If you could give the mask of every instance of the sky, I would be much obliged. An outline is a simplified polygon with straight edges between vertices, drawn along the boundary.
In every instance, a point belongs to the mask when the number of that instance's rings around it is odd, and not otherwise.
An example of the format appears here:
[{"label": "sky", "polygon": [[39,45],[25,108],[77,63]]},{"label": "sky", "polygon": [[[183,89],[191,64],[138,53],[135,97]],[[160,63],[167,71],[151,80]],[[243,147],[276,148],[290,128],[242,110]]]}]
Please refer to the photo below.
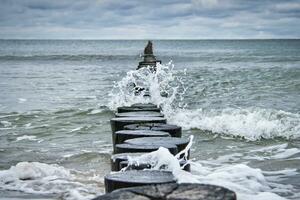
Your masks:
[{"label": "sky", "polygon": [[300,38],[300,0],[0,0],[0,39],[259,39],[282,38]]}]

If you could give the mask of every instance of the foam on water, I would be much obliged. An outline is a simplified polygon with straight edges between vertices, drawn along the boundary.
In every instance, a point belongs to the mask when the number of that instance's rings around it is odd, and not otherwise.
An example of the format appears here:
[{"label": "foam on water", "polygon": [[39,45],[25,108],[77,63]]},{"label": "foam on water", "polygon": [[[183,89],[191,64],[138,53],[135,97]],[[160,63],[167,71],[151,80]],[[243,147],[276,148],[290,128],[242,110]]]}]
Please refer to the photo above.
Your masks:
[{"label": "foam on water", "polygon": [[231,108],[227,108],[222,110],[206,110],[202,109],[192,110],[186,110],[182,109],[177,111],[176,114],[169,117],[169,121],[179,125],[186,129],[198,129],[207,130],[216,133],[242,137],[251,140],[257,140],[263,138],[267,139],[271,138],[280,137],[288,139],[291,138],[296,138],[300,137],[300,115],[283,111],[274,110],[259,108],[247,108],[241,109]]},{"label": "foam on water", "polygon": [[37,141],[36,136],[32,135],[24,135],[19,137],[18,138],[17,136],[16,141],[27,140],[36,141],[36,139]]},{"label": "foam on water", "polygon": [[97,184],[101,183],[102,185],[103,180],[93,174],[84,173],[73,170],[69,170],[61,166],[57,165],[51,165],[43,163],[35,162],[21,162],[14,166],[10,167],[10,169],[0,171],[0,188],[5,190],[9,190],[18,191],[35,194],[44,194],[55,195],[65,199],[71,200],[76,199],[91,199],[96,195],[100,194]]},{"label": "foam on water", "polygon": [[[258,140],[263,138],[267,139],[279,137],[289,139],[300,137],[300,114],[287,112],[280,110],[268,109],[256,107],[242,108],[204,109],[203,108],[192,110],[185,108],[188,107],[184,104],[183,97],[187,89],[182,80],[185,75],[185,70],[181,72],[175,72],[174,66],[171,62],[165,65],[158,64],[156,73],[152,73],[150,69],[146,68],[129,71],[125,77],[120,81],[115,83],[114,88],[110,94],[111,98],[109,104],[109,108],[113,110],[120,106],[128,106],[137,103],[153,103],[160,106],[168,122],[182,126],[185,129],[197,129],[206,130],[216,134],[226,135],[244,138],[248,140]],[[141,95],[134,95],[134,85],[145,88],[149,88],[150,97],[143,97],[144,91],[141,92]],[[168,94],[167,96],[160,94]]]},{"label": "foam on water", "polygon": [[[193,136],[192,138],[191,136],[189,145],[180,153],[174,156],[166,149],[162,147],[156,151],[132,158],[129,158],[129,165],[132,164],[147,163],[151,165],[151,170],[167,170],[172,172],[178,183],[200,183],[217,185],[225,187],[236,192],[238,199],[243,199],[247,200],[254,199],[271,199],[280,200],[285,199],[278,194],[294,193],[294,190],[293,186],[276,183],[280,176],[284,177],[297,175],[298,173],[296,169],[289,169],[278,171],[266,172],[259,169],[252,168],[244,163],[232,164],[227,164],[215,162],[214,160],[195,162],[190,161],[192,172],[190,173],[181,169],[179,162],[179,154],[185,154],[191,148]],[[127,170],[125,168],[121,170]]]},{"label": "foam on water", "polygon": [[[165,113],[172,112],[174,105],[175,99],[179,99],[183,100],[182,96],[185,92],[186,89],[184,85],[180,76],[175,76],[174,66],[171,61],[169,64],[163,65],[158,63],[155,74],[148,68],[142,68],[139,70],[133,70],[129,71],[125,77],[121,80],[119,82],[115,82],[114,87],[110,94],[111,99],[108,104],[111,110],[116,110],[117,107],[124,106],[129,106],[135,103],[148,103],[150,102],[162,107]],[[145,91],[141,91],[140,95],[135,95],[134,88],[136,87],[145,88],[149,89],[150,97],[144,97]],[[185,73],[185,69],[181,74],[184,75]]]}]

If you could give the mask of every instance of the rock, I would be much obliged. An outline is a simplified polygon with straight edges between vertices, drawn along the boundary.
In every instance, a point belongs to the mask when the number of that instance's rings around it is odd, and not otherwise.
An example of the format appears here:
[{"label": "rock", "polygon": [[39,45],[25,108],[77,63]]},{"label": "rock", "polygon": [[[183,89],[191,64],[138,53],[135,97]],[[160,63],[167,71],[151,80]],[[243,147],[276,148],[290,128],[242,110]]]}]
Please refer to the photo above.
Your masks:
[{"label": "rock", "polygon": [[232,191],[226,188],[218,186],[203,184],[198,184],[186,183],[182,184],[172,183],[167,184],[161,184],[142,186],[138,187],[134,187],[119,189],[107,194],[98,197],[93,200],[123,200],[128,199],[143,200],[236,200],[236,194]]},{"label": "rock", "polygon": [[104,180],[105,184],[105,188],[106,192],[111,192],[117,189],[130,187],[148,185],[154,184],[171,183],[175,183],[175,180],[173,175],[171,172],[154,170],[129,170],[131,171],[119,172],[113,173],[105,176]]},{"label": "rock", "polygon": [[123,130],[125,125],[134,124],[153,123],[166,123],[166,119],[161,117],[120,117],[118,118],[113,118],[110,120],[112,132],[115,133],[116,131]]},{"label": "rock", "polygon": [[164,114],[160,113],[161,112],[145,111],[142,111],[138,112],[129,112],[119,113],[115,113],[115,117],[164,117]]},{"label": "rock", "polygon": [[182,128],[178,126],[169,124],[157,123],[145,123],[143,124],[132,124],[124,126],[124,129],[127,130],[146,130],[163,131],[167,132],[173,137],[181,137],[182,133]]},{"label": "rock", "polygon": [[159,147],[163,147],[167,148],[170,152],[171,154],[176,155],[178,152],[177,146],[173,144],[168,143],[162,144],[164,143],[149,145],[142,145],[128,144],[122,143],[124,144],[116,144],[114,153],[116,154],[121,153],[131,153],[146,152],[150,152],[155,151],[159,149]]}]

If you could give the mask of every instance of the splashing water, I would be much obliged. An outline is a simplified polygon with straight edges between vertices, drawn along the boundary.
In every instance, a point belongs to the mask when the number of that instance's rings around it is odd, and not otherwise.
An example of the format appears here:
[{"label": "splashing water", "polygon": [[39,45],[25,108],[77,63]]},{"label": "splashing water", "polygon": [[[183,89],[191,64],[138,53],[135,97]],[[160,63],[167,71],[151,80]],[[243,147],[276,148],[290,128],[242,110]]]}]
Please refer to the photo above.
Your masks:
[{"label": "splashing water", "polygon": [[[83,200],[87,200],[92,198],[96,195],[100,195],[99,189],[95,186],[100,182],[103,182],[102,178],[95,176],[95,174],[90,174],[77,171],[73,170],[70,170],[56,164],[52,165],[47,164],[38,162],[19,162],[17,165],[10,167],[10,169],[0,171],[0,189],[16,191],[21,191],[27,193],[45,195],[54,195],[59,196],[63,199],[70,200],[80,199]],[[85,182],[84,184],[81,182]]]},{"label": "splashing water", "polygon": [[[281,110],[267,109],[255,107],[243,108],[224,108],[220,110],[208,109],[202,108],[193,110],[187,109],[187,105],[184,101],[184,95],[187,90],[182,78],[186,75],[186,69],[179,73],[174,70],[174,64],[170,63],[163,65],[158,63],[156,73],[154,73],[148,68],[143,68],[139,70],[135,70],[129,71],[125,77],[120,81],[115,83],[114,87],[110,94],[111,99],[108,105],[111,110],[115,110],[120,106],[129,106],[135,103],[153,103],[161,107],[164,114],[170,123],[176,124],[181,126],[185,129],[197,129],[206,130],[218,134],[225,134],[230,136],[239,137],[254,141],[254,140],[267,139],[279,137],[287,139],[300,137],[300,115],[295,113],[286,112]],[[135,95],[134,86],[149,89],[150,96],[144,97],[145,91],[141,91],[140,95]]]},{"label": "splashing water", "polygon": [[178,110],[175,115],[172,115],[168,120],[171,122],[181,126],[185,129],[198,129],[210,131],[214,133],[240,137],[253,141],[258,140],[263,138],[268,139],[278,137],[287,139],[291,139],[300,137],[300,115],[283,111],[259,108],[245,108],[241,109],[235,108],[228,108],[221,110],[207,110],[203,109],[191,110]]},{"label": "splashing water", "polygon": [[[115,82],[114,87],[110,94],[111,99],[108,105],[111,110],[116,110],[117,107],[122,106],[129,106],[135,103],[153,103],[161,107],[164,113],[169,115],[173,112],[175,107],[184,107],[183,100],[183,96],[186,90],[182,81],[182,77],[176,75],[174,68],[174,64],[171,62],[165,65],[157,63],[156,73],[152,72],[150,67],[146,68],[142,68],[138,70],[133,70],[129,71],[125,77],[119,82]],[[144,95],[147,90],[141,91],[139,95],[135,95],[135,87],[147,88],[150,96],[145,97]],[[183,70],[181,74],[185,74],[187,70]],[[175,101],[178,104],[175,106]],[[178,99],[179,101],[174,100]]]},{"label": "splashing water", "polygon": [[[161,147],[156,151],[139,156],[133,157],[128,156],[128,166],[133,165],[145,164],[146,163],[152,167],[144,170],[162,170],[171,171],[178,183],[194,183],[211,184],[226,187],[236,192],[238,199],[268,199],[281,200],[285,199],[274,193],[281,193],[290,192],[294,190],[293,186],[280,184],[272,182],[276,180],[276,176],[280,174],[286,176],[297,174],[294,169],[287,169],[283,171],[272,172],[264,171],[250,167],[245,164],[220,164],[212,161],[194,162],[189,160],[188,163],[192,165],[192,173],[183,170],[183,167],[180,167],[180,159],[181,155],[185,155],[183,159],[187,160],[187,154],[191,147],[193,140],[193,136],[190,136],[190,142],[183,151],[174,156],[165,148]],[[124,167],[122,171],[126,170],[129,167]],[[265,175],[270,175],[270,174],[274,176],[265,177]]]}]

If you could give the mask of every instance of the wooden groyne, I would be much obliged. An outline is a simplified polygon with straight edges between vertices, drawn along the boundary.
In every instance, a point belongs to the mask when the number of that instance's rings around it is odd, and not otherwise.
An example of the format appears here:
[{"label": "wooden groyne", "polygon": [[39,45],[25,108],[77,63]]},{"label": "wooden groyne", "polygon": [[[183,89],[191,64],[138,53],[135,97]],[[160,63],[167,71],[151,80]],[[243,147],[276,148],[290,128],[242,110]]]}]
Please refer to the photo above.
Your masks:
[{"label": "wooden groyne", "polygon": [[[178,184],[172,172],[164,170],[144,170],[152,167],[150,163],[135,163],[129,162],[129,158],[136,158],[147,152],[152,152],[157,150],[161,147],[168,149],[171,154],[175,155],[185,149],[189,143],[188,139],[182,137],[182,128],[176,125],[168,124],[160,108],[157,105],[140,103],[118,108],[114,118],[110,120],[112,132],[113,154],[111,158],[111,169],[114,173],[106,175],[104,179],[106,194],[95,198],[95,200],[112,200],[139,199],[143,200],[186,199],[186,200],[195,199],[211,200],[216,199],[233,200],[237,198],[234,192],[225,188],[218,186],[202,184]],[[153,54],[152,45],[150,41],[144,51],[144,61],[140,62],[137,69],[144,67],[150,66],[152,73],[155,73],[157,60]],[[190,166],[183,158],[179,163],[185,171],[191,171]],[[148,90],[140,87],[138,91]],[[187,159],[190,157],[190,151],[188,151]],[[142,93],[136,93],[137,96]]]}]

